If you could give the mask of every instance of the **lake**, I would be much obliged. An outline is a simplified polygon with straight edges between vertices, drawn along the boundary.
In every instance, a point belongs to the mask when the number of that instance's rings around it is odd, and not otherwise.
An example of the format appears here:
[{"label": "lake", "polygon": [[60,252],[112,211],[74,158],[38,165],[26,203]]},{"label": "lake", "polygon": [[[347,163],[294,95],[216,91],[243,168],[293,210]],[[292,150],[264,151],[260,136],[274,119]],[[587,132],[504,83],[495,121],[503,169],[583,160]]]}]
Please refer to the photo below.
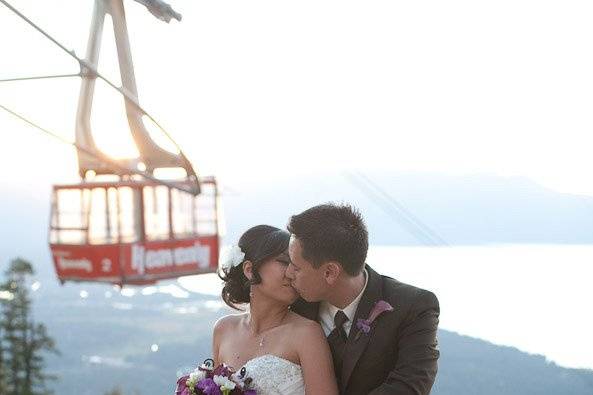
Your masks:
[{"label": "lake", "polygon": [[[593,369],[593,345],[588,342],[593,333],[593,245],[493,245],[492,246],[410,247],[372,246],[366,261],[377,271],[402,281],[433,291],[439,298],[441,309],[441,328],[489,341],[496,344],[512,346],[529,353],[540,354],[562,366]],[[219,295],[221,287],[220,281],[215,274],[180,278],[177,283],[187,291]]]}]

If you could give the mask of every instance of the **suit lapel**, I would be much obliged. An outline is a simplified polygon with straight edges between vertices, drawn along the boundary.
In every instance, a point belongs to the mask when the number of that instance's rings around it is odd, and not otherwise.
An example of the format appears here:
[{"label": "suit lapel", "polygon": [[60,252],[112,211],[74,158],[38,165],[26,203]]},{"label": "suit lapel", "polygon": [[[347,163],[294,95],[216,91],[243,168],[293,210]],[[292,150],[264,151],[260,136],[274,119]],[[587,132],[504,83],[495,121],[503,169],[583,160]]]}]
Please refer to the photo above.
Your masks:
[{"label": "suit lapel", "polygon": [[359,330],[356,324],[359,319],[366,319],[369,315],[374,306],[382,297],[382,280],[380,275],[378,274],[367,265],[366,268],[369,277],[366,288],[357,308],[347,341],[346,352],[343,363],[341,375],[341,379],[342,391],[344,391],[355,367],[370,340],[375,325],[371,326],[371,332],[357,336]]}]

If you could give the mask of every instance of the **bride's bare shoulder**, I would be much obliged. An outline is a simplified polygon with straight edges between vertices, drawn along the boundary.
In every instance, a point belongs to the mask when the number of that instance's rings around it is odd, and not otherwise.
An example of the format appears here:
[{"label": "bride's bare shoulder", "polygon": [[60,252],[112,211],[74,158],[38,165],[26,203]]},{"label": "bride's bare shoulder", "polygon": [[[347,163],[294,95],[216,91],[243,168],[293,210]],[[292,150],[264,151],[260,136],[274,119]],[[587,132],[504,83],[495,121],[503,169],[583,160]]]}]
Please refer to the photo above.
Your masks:
[{"label": "bride's bare shoulder", "polygon": [[291,312],[291,324],[294,330],[295,334],[300,336],[309,337],[312,335],[319,335],[322,331],[321,327],[318,322],[310,320],[297,314],[298,313]]},{"label": "bride's bare shoulder", "polygon": [[224,316],[218,319],[214,325],[214,334],[216,335],[227,331],[236,329],[241,322],[244,317],[245,317],[246,313],[242,313],[240,314],[233,314]]}]

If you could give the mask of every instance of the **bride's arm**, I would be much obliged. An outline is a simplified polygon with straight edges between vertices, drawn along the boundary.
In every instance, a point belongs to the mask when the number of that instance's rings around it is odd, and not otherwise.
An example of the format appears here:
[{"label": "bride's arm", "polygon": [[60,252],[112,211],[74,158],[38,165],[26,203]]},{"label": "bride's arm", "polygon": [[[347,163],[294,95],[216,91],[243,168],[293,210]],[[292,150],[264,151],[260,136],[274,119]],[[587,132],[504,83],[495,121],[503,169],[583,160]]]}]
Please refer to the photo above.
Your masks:
[{"label": "bride's arm", "polygon": [[227,317],[222,317],[214,324],[212,340],[212,358],[214,361],[214,366],[218,366],[220,362],[219,352],[220,344],[223,332],[226,325],[226,321],[228,321]]},{"label": "bride's arm", "polygon": [[309,320],[307,323],[303,324],[299,332],[299,335],[295,337],[298,342],[297,348],[303,373],[305,384],[306,394],[322,394],[337,395],[338,391],[330,349],[323,331],[318,323]]}]

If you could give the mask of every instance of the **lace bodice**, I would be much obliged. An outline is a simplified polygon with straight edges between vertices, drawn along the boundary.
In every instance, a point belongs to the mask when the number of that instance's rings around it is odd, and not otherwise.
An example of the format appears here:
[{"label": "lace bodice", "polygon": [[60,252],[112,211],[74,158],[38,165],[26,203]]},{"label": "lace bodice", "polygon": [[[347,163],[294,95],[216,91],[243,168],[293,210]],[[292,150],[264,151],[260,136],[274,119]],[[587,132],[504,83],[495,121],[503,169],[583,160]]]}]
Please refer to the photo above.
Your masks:
[{"label": "lace bodice", "polygon": [[247,371],[247,377],[253,378],[253,385],[258,395],[275,395],[279,394],[286,395],[305,395],[305,386],[301,367],[293,362],[271,354],[267,354],[249,360],[244,366]]}]

